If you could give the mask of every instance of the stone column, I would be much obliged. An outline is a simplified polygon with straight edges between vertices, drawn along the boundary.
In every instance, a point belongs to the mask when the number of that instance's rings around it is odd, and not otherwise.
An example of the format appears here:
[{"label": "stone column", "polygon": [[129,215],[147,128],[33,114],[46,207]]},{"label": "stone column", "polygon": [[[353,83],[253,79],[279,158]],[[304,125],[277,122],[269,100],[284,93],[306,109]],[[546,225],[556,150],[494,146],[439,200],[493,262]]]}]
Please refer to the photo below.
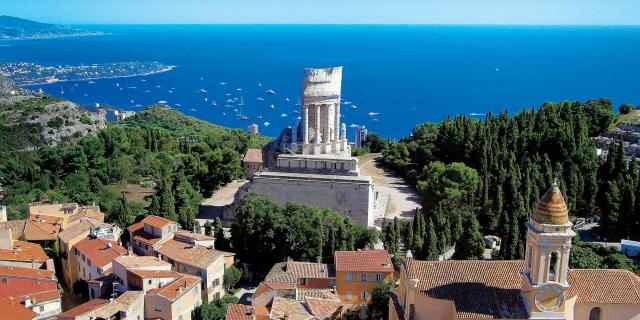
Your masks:
[{"label": "stone column", "polygon": [[302,131],[303,139],[303,144],[307,144],[309,143],[308,138],[308,105],[303,105],[302,109],[303,115],[303,133]]},{"label": "stone column", "polygon": [[321,143],[321,105],[315,105],[316,109],[316,124],[315,122],[316,128],[315,143],[317,144]]},{"label": "stone column", "polygon": [[334,140],[339,140],[340,138],[340,128],[341,130],[340,123],[340,104],[339,102],[335,104],[335,111],[334,130]]}]

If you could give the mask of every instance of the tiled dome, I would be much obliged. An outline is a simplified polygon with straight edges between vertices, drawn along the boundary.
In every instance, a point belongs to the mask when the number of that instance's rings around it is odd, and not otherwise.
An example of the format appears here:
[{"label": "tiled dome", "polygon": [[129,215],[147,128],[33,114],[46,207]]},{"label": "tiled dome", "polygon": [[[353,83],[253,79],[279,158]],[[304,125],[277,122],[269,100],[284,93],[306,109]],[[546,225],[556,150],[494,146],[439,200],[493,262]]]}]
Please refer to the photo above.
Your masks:
[{"label": "tiled dome", "polygon": [[562,225],[567,223],[569,221],[568,214],[569,211],[564,198],[556,182],[554,182],[550,189],[546,192],[539,202],[533,216],[533,220],[539,223],[544,224]]}]

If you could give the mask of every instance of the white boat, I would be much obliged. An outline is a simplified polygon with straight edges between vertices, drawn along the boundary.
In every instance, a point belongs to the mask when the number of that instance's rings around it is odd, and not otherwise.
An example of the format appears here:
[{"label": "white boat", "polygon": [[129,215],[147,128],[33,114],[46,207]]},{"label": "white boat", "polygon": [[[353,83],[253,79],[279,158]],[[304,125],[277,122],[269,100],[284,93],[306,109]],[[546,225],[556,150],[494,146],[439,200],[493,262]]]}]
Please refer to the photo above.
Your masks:
[{"label": "white boat", "polygon": [[267,127],[271,124],[269,122],[265,122],[262,124],[266,127]]},{"label": "white boat", "polygon": [[299,106],[301,105],[301,104],[300,100],[298,97],[296,104],[294,105]]},{"label": "white boat", "polygon": [[468,115],[473,116],[485,116],[485,114],[483,113],[471,113]]},{"label": "white boat", "polygon": [[182,107],[182,105],[178,103],[176,103],[175,106],[180,107]]},{"label": "white boat", "polygon": [[368,115],[372,117],[376,116],[380,114],[379,112],[369,112]]},{"label": "white boat", "polygon": [[378,122],[379,120],[380,119],[374,118],[373,121]]},{"label": "white boat", "polygon": [[198,78],[201,80],[204,80],[204,78],[202,77]]},{"label": "white boat", "polygon": [[161,104],[167,104],[167,101],[165,100],[159,100],[158,103]]},{"label": "white boat", "polygon": [[60,93],[63,94],[64,94],[64,91],[62,86],[61,85],[61,89]]},{"label": "white boat", "polygon": [[241,115],[239,118],[243,120],[248,120],[251,118],[247,117],[249,116]]},{"label": "white boat", "polygon": [[161,88],[161,86],[160,85],[156,85],[156,88]]},{"label": "white boat", "polygon": [[351,105],[352,110],[353,109],[357,109],[357,106],[355,105]]},{"label": "white boat", "polygon": [[95,84],[95,82],[93,81],[88,81],[88,84]]},{"label": "white boat", "polygon": [[118,87],[119,91],[123,91],[123,88],[119,87],[119,89]]},{"label": "white boat", "polygon": [[290,102],[290,100],[287,96],[285,99],[286,102]]},{"label": "white boat", "polygon": [[262,83],[258,82],[258,87],[262,87]]},{"label": "white boat", "polygon": [[74,87],[78,87],[79,86],[77,82],[76,84],[75,82]]},{"label": "white boat", "polygon": [[130,101],[131,104],[135,104],[135,102],[132,98]]},{"label": "white boat", "polygon": [[144,79],[139,80],[142,82],[146,82],[148,80]]},{"label": "white boat", "polygon": [[269,106],[273,109],[275,109],[275,106],[272,104]]},{"label": "white boat", "polygon": [[211,104],[211,105],[215,107],[216,105],[217,107],[217,103],[216,100],[213,100]]},{"label": "white boat", "polygon": [[230,93],[226,93],[226,96],[231,96],[231,94]]},{"label": "white boat", "polygon": [[276,95],[276,92],[274,90],[270,89],[269,88],[266,92],[267,94],[272,95]]},{"label": "white boat", "polygon": [[222,112],[222,115],[225,116],[226,116],[226,112]]},{"label": "white boat", "polygon": [[240,88],[236,88],[236,91],[242,91],[242,89]]},{"label": "white boat", "polygon": [[203,93],[207,93],[207,90],[203,89],[200,89],[199,92]]},{"label": "white boat", "polygon": [[138,88],[134,86],[131,86],[127,87],[127,89],[136,89]]},{"label": "white boat", "polygon": [[225,85],[228,83],[224,82],[220,82],[219,85]]},{"label": "white boat", "polygon": [[86,97],[89,95],[86,93],[82,94]]},{"label": "white boat", "polygon": [[285,113],[283,113],[279,116],[282,117],[286,117],[289,116]]},{"label": "white boat", "polygon": [[352,124],[351,123],[350,128],[356,128],[360,126],[356,124]]},{"label": "white boat", "polygon": [[119,87],[120,86],[119,83],[116,83],[116,86]]},{"label": "white boat", "polygon": [[257,97],[256,100],[259,101],[264,101],[264,98],[260,97]]},{"label": "white boat", "polygon": [[144,93],[149,93],[150,91],[149,90],[145,90]]},{"label": "white boat", "polygon": [[225,102],[229,104],[234,103],[235,103],[235,100],[233,99],[227,99]]},{"label": "white boat", "polygon": [[242,97],[241,95],[240,102],[238,105],[240,106],[244,106],[244,102]]},{"label": "white boat", "polygon": [[208,102],[208,97],[205,97],[204,100],[206,102]]},{"label": "white boat", "polygon": [[352,102],[350,101],[344,101],[343,104],[348,105],[352,104]]},{"label": "white boat", "polygon": [[262,119],[262,116],[260,115],[257,116],[258,119]]},{"label": "white boat", "polygon": [[295,110],[294,109],[293,113],[299,114],[300,112],[301,111]]},{"label": "white boat", "polygon": [[190,111],[194,112],[198,111],[196,109],[192,108],[191,107]]},{"label": "white boat", "polygon": [[174,92],[172,90],[168,90],[168,94],[169,93],[173,94]]}]

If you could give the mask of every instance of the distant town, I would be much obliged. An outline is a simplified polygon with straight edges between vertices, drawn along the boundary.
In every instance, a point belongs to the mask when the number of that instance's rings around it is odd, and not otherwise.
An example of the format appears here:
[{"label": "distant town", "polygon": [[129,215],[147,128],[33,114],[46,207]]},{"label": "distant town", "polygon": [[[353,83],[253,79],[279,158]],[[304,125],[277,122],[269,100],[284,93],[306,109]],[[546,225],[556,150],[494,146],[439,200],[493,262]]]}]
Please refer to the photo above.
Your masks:
[{"label": "distant town", "polygon": [[70,81],[87,81],[101,79],[140,76],[154,74],[171,70],[175,67],[158,62],[142,62],[134,61],[132,62],[122,62],[103,64],[80,65],[76,66],[66,65],[47,66],[26,62],[4,63],[0,63],[0,76],[8,77],[15,81],[17,85],[32,85]]}]

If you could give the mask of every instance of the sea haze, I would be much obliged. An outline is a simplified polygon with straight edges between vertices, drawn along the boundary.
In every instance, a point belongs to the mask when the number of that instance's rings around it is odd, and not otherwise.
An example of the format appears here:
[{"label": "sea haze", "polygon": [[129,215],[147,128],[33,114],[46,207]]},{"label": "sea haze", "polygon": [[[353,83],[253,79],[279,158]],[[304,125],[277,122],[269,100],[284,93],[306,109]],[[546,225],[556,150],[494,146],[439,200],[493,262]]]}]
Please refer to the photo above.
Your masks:
[{"label": "sea haze", "polygon": [[[295,104],[300,95],[303,67],[344,66],[342,91],[344,99],[358,106],[342,105],[343,122],[366,126],[372,131],[393,139],[408,135],[414,126],[425,121],[439,121],[448,115],[496,112],[505,109],[514,112],[526,107],[537,107],[545,101],[571,100],[610,97],[616,106],[625,102],[640,104],[640,27],[609,27],[459,26],[272,25],[106,25],[77,27],[110,33],[104,36],[36,40],[2,41],[0,48],[0,62],[21,61],[50,65],[106,63],[124,61],[154,61],[177,66],[176,70],[151,76],[102,80],[94,82],[66,83],[35,86],[56,97],[63,97],[82,104],[102,103],[130,110],[162,100],[186,114],[226,126],[244,128],[258,122],[262,134],[274,136],[285,126],[293,124],[297,116]],[[235,107],[224,107],[226,99],[242,96],[246,105],[238,111],[251,119],[243,120],[235,116]],[[275,90],[276,95],[264,94],[267,89]],[[349,128],[348,138],[353,141],[353,129]],[[380,113],[373,118],[369,112]],[[216,99],[217,107],[210,105]]]}]

